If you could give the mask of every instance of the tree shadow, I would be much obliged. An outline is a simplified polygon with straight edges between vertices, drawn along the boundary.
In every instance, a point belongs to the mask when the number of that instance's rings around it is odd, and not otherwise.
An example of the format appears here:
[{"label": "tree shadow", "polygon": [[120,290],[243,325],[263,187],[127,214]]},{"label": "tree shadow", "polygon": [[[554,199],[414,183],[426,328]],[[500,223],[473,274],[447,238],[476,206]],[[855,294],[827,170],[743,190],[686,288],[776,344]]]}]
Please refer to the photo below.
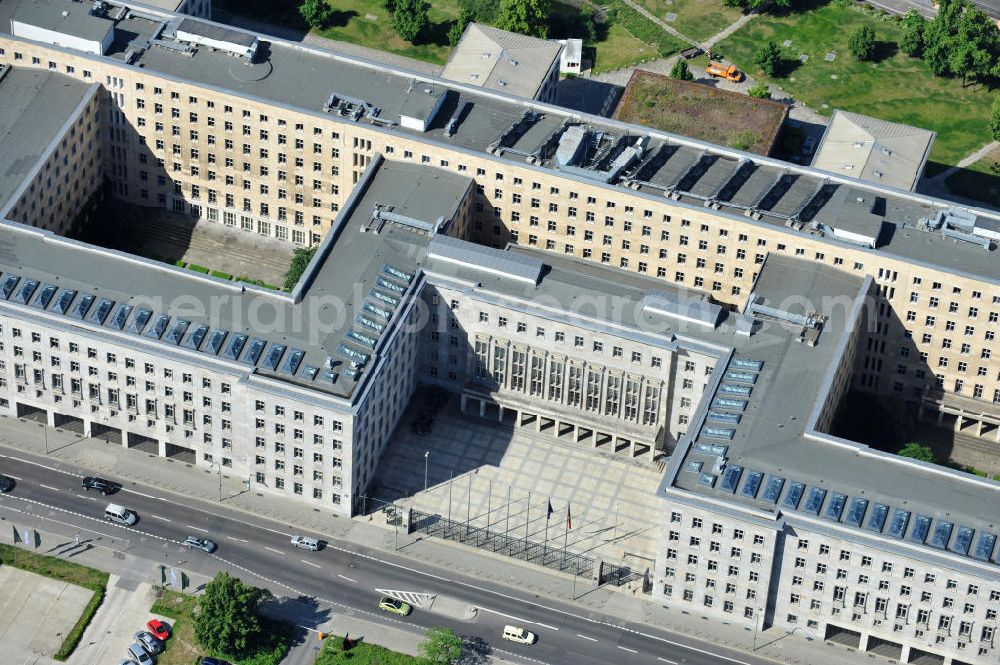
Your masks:
[{"label": "tree shadow", "polygon": [[804,63],[797,58],[781,58],[776,70],[777,78],[787,78],[800,68]]},{"label": "tree shadow", "polygon": [[460,665],[485,665],[489,660],[492,651],[492,647],[487,641],[480,637],[467,635],[462,637],[462,643],[461,654],[457,662]]},{"label": "tree shadow", "polygon": [[415,38],[412,42],[414,46],[427,45],[446,47],[450,45],[448,34],[452,26],[456,21],[450,20],[437,23],[432,23]]},{"label": "tree shadow", "polygon": [[1000,209],[1000,157],[987,166],[987,172],[965,168],[959,168],[945,179],[944,183],[951,195],[973,200],[993,209]]},{"label": "tree shadow", "polygon": [[899,51],[898,44],[891,41],[876,41],[870,62],[877,64],[894,57]]},{"label": "tree shadow", "polygon": [[[799,0],[795,2],[788,3],[788,6],[782,7],[775,3],[770,3],[765,10],[758,12],[764,14],[776,17],[783,17],[795,14],[802,14],[830,4],[830,0]],[[744,10],[744,15],[752,12]]]},{"label": "tree shadow", "polygon": [[332,11],[324,28],[341,28],[346,26],[350,20],[360,15],[357,11],[351,10],[341,10],[337,9]]}]

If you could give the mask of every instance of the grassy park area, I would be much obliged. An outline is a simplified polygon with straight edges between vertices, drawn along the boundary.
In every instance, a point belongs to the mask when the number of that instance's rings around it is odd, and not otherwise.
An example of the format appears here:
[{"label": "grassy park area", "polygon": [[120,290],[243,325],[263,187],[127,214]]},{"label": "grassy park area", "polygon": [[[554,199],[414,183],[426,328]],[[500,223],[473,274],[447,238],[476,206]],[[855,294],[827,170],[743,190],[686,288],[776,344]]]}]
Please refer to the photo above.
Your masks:
[{"label": "grassy park area", "polygon": [[[640,0],[641,5],[669,25],[691,39],[701,42],[717,33],[741,17],[741,12],[738,8],[726,7],[718,0]],[[666,21],[667,14],[676,14],[676,19],[671,22]]]},{"label": "grassy park area", "polygon": [[[765,14],[755,19],[718,45],[717,51],[752,75],[766,80],[753,64],[755,50],[764,42],[772,40],[782,49],[787,77],[768,81],[773,86],[779,86],[820,113],[828,115],[838,108],[937,131],[930,161],[950,166],[989,141],[988,120],[993,93],[979,85],[963,86],[961,79],[936,78],[924,62],[898,51],[895,45],[903,32],[899,22],[862,9],[842,0],[832,0],[802,12],[776,16]],[[866,22],[876,31],[877,48],[875,62],[859,62],[849,54],[847,42],[855,28]],[[828,53],[836,54],[832,62],[825,59]],[[809,57],[804,63],[799,60],[803,54]]]},{"label": "grassy park area", "polygon": [[315,661],[315,665],[430,665],[428,660],[392,651],[379,646],[362,642],[356,643],[348,652],[342,649],[343,637],[331,637],[325,641],[323,648]]}]

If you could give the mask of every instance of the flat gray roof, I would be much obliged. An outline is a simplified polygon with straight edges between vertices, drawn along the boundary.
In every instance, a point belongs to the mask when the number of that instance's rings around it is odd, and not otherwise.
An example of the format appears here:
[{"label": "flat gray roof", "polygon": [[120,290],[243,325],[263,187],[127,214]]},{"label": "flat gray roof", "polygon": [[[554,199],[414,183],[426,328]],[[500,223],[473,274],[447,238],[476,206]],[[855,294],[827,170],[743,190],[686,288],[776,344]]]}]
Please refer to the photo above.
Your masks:
[{"label": "flat gray roof", "polygon": [[[8,2],[13,10],[12,19],[30,25],[95,41],[102,42],[107,34],[115,26],[112,20],[90,14],[91,2],[67,2],[63,0],[21,0],[20,3],[13,1]],[[9,21],[4,21],[5,29],[10,27]]]},{"label": "flat gray roof", "polygon": [[92,93],[91,86],[71,77],[47,71],[0,66],[0,211],[11,203],[11,198],[53,142],[63,139],[61,130],[79,104]]},{"label": "flat gray roof", "polygon": [[[930,519],[930,533],[918,543],[932,548],[932,536],[937,528],[952,528],[941,549],[957,547],[960,526],[973,530],[972,549],[982,533],[1000,534],[1000,485],[945,469],[876,452],[861,444],[808,435],[809,415],[825,395],[828,367],[838,359],[838,347],[847,326],[852,325],[845,302],[858,296],[862,280],[827,266],[770,254],[753,293],[765,296],[768,305],[798,302],[787,310],[800,315],[814,313],[827,318],[816,347],[795,341],[799,327],[770,321],[770,328],[787,328],[780,344],[754,335],[742,343],[734,344],[732,359],[713,376],[712,390],[702,399],[708,417],[692,421],[689,446],[680,448],[667,473],[676,488],[715,499],[735,502],[751,508],[817,517],[891,540],[890,521],[898,509],[911,514],[900,540],[909,544],[919,515]],[[867,529],[877,503],[888,507],[888,519],[877,529]],[[793,505],[783,504],[796,482],[805,486],[800,500]],[[770,479],[778,489],[772,500],[764,498]],[[860,527],[847,520],[852,506],[860,517]],[[724,446],[725,467],[712,469],[720,458],[718,446]],[[715,477],[711,484],[705,483],[704,473]],[[813,505],[806,504],[812,494]]]},{"label": "flat gray roof", "polygon": [[[431,235],[400,223],[373,224],[374,205],[391,206],[394,212],[412,219],[433,221],[452,214],[471,188],[470,179],[437,169],[398,163],[386,163],[373,168],[325,241],[309,286],[298,305],[289,295],[240,285],[118,252],[91,246],[18,224],[0,224],[0,285],[11,287],[5,297],[0,288],[0,307],[15,300],[25,287],[28,307],[64,315],[70,325],[93,329],[103,335],[124,335],[133,343],[155,344],[159,353],[190,353],[197,357],[225,359],[230,343],[241,335],[247,338],[230,361],[257,368],[260,374],[348,399],[376,361],[377,343],[396,323],[395,311],[409,291]],[[352,356],[345,347],[371,356],[355,377],[349,372]],[[167,315],[160,338],[147,335],[161,315]],[[112,325],[122,304],[133,308],[123,312],[124,333]],[[211,336],[222,330],[221,348],[208,353]],[[104,299],[111,302],[102,321],[92,319]],[[200,326],[209,326],[192,350],[187,346]],[[254,361],[249,363],[255,339],[263,342]],[[284,366],[297,350],[301,353],[294,368]],[[149,310],[148,320],[137,326],[141,309]],[[176,340],[168,341],[169,333],[181,322]],[[362,315],[377,325],[371,327],[357,320]],[[76,307],[85,305],[82,316],[75,316]],[[39,300],[48,286],[52,287],[45,300]],[[371,312],[365,309],[366,302],[376,306]],[[274,367],[266,366],[272,352]]]},{"label": "flat gray roof", "polygon": [[[264,61],[252,65],[203,47],[190,56],[154,45],[140,55],[134,65],[172,77],[320,114],[331,93],[362,99],[381,110],[381,120],[398,123],[399,113],[429,86],[447,92],[443,106],[424,133],[394,125],[381,131],[422,136],[425,140],[483,153],[521,119],[523,110],[530,109],[538,115],[513,142],[514,149],[495,157],[523,164],[526,156],[542,149],[567,124],[582,124],[594,132],[604,132],[605,142],[622,142],[611,151],[611,156],[644,134],[651,137],[642,158],[626,168],[606,187],[634,184],[640,192],[659,198],[672,186],[678,202],[701,208],[710,197],[721,212],[742,217],[748,211],[760,217],[760,223],[773,225],[792,234],[799,232],[786,227],[789,216],[807,225],[823,207],[823,215],[837,217],[841,200],[829,195],[845,187],[885,201],[883,218],[908,232],[889,234],[887,243],[876,251],[997,282],[1000,252],[917,230],[917,221],[955,204],[818,170],[745,153],[654,130],[519,99],[500,93],[452,83],[267,37],[259,51]],[[148,40],[158,22],[133,15],[119,21],[120,34],[107,56],[122,61],[130,43]],[[705,168],[699,157],[746,161],[747,166],[726,177],[725,170]],[[462,102],[471,103],[452,136],[445,136],[445,124]],[[57,14],[61,3],[79,7],[65,0],[46,0]],[[554,168],[551,154],[536,163],[541,168]],[[0,3],[0,20],[12,11],[12,3]],[[600,165],[586,161],[582,171],[592,171]],[[998,219],[998,214],[979,211],[982,215]],[[577,172],[565,177],[579,180],[583,177]]]}]

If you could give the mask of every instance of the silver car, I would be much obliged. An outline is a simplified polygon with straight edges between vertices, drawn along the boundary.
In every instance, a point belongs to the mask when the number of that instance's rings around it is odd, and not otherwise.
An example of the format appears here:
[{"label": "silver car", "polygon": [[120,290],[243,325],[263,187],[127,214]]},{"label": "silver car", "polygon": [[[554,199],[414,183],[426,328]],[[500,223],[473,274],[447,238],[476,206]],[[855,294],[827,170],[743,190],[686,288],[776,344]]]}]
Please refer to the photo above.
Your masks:
[{"label": "silver car", "polygon": [[138,643],[133,643],[128,648],[128,653],[133,663],[138,663],[138,665],[153,665],[154,663],[153,657],[148,653],[146,651],[143,646]]},{"label": "silver car", "polygon": [[217,545],[213,541],[195,536],[188,536],[184,542],[184,545],[190,548],[199,549],[207,553],[212,553],[217,549]]},{"label": "silver car", "polygon": [[299,535],[292,537],[291,544],[296,547],[312,551],[317,551],[320,547],[320,540],[306,536]]},{"label": "silver car", "polygon": [[156,655],[164,650],[164,645],[150,633],[146,631],[140,631],[134,634],[134,639],[136,643],[140,644],[147,653],[151,655]]}]

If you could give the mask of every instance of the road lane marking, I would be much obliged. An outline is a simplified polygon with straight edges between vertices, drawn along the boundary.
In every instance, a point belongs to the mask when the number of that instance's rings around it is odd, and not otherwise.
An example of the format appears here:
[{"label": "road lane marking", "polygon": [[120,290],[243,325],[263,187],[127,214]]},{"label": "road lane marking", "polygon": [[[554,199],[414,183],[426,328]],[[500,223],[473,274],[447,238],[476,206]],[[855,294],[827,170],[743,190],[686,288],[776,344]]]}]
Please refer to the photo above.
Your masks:
[{"label": "road lane marking", "polygon": [[173,521],[169,519],[161,516],[155,515],[151,515],[152,518],[160,520],[166,522],[170,522]]},{"label": "road lane marking", "polygon": [[190,525],[185,525],[187,529],[188,528],[197,531],[208,533],[209,531],[210,530]]},{"label": "road lane marking", "polygon": [[60,491],[60,488],[53,487],[45,484],[39,483],[39,486],[43,488],[55,491]]},{"label": "road lane marking", "polygon": [[343,579],[353,583],[357,583],[358,581],[356,580],[341,574],[336,575]]},{"label": "road lane marking", "polygon": [[635,631],[637,635],[689,650],[701,653],[741,665],[750,665],[748,662],[729,657],[710,651],[673,641],[666,638],[656,636],[641,632]]},{"label": "road lane marking", "polygon": [[576,634],[578,635],[576,636],[586,640],[594,642],[599,641],[595,638],[594,638],[580,634]]},{"label": "road lane marking", "polygon": [[559,628],[536,621],[507,614],[484,607],[480,607],[482,610],[520,622],[530,624],[549,629],[558,632]]},{"label": "road lane marking", "polygon": [[661,657],[657,657],[657,660],[668,664],[669,665],[678,665],[677,661],[674,661],[666,659]]},{"label": "road lane marking", "polygon": [[249,541],[248,540],[237,538],[230,536],[226,536],[227,539],[238,542],[246,543]]},{"label": "road lane marking", "polygon": [[308,561],[304,559],[301,559],[302,563],[313,567],[321,570],[321,566],[317,564]]},{"label": "road lane marking", "polygon": [[617,648],[634,654],[638,652],[636,650],[621,646],[622,645],[617,645]]},{"label": "road lane marking", "polygon": [[23,479],[19,477],[8,474],[5,474],[9,477],[19,481],[22,481]]},{"label": "road lane marking", "polygon": [[150,499],[161,500],[165,501],[166,499],[147,494],[134,490],[125,488],[123,491],[145,497]]},{"label": "road lane marking", "polygon": [[284,555],[286,553],[284,552],[264,545],[264,549],[268,550],[274,553],[276,553],[280,555]]}]

